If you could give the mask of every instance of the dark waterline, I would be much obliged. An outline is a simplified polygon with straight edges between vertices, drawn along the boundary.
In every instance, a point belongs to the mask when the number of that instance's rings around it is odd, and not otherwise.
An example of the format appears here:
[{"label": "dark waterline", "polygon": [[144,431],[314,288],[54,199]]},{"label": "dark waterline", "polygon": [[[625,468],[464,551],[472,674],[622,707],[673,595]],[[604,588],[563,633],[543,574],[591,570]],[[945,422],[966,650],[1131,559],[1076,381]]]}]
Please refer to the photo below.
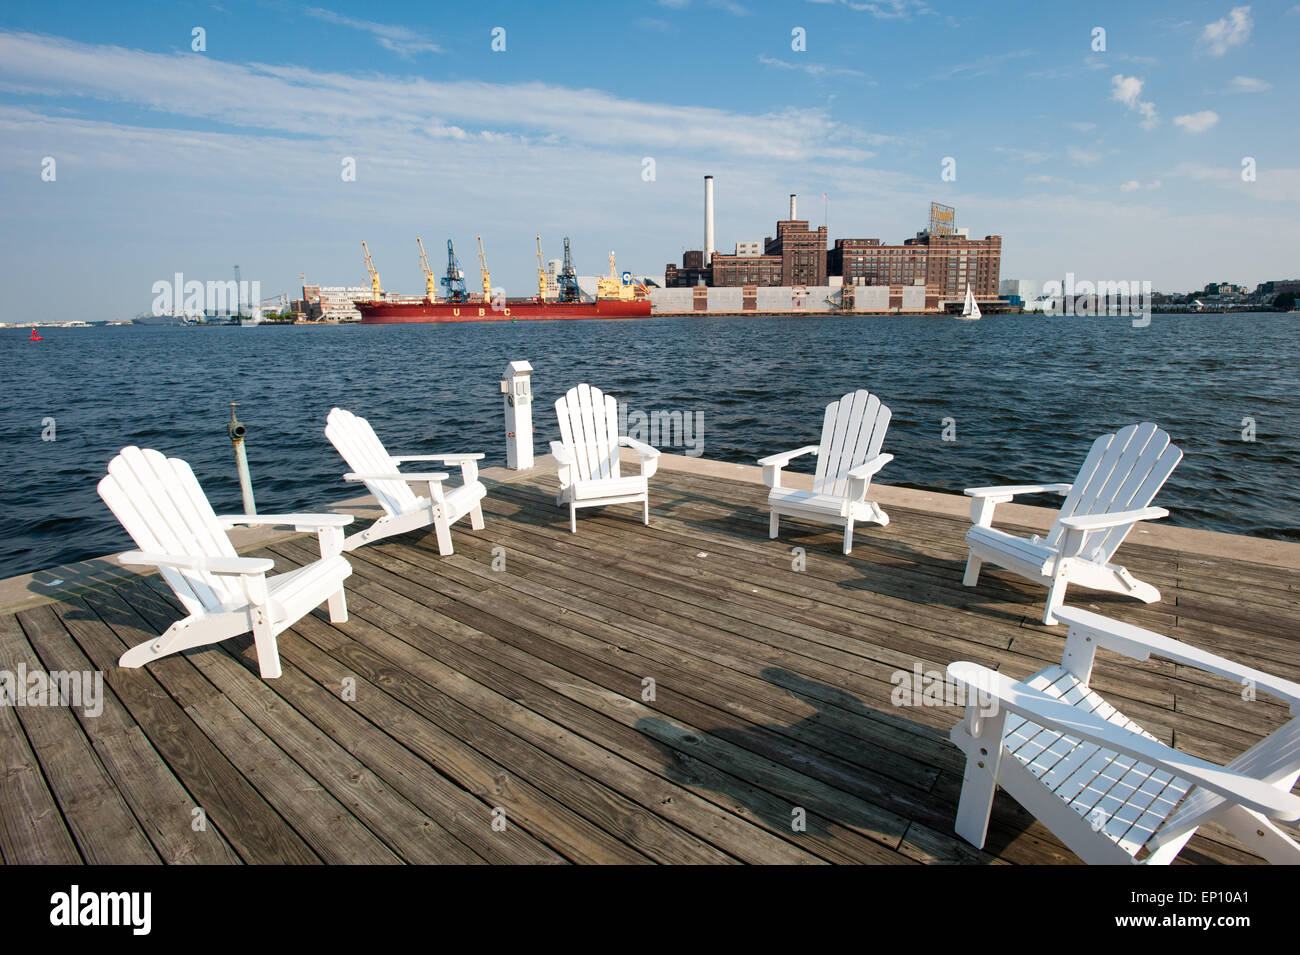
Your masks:
[{"label": "dark waterline", "polygon": [[[1237,315],[1154,316],[1148,328],[1135,328],[1124,318],[1056,319],[1033,316],[988,317],[979,323],[919,317],[710,319],[379,326],[41,329],[46,341],[29,345],[27,328],[0,330],[0,436],[0,578],[132,547],[94,489],[112,455],[130,443],[188,459],[218,513],[242,510],[226,423],[232,399],[249,429],[248,451],[258,508],[265,513],[317,509],[359,490],[340,479],[346,467],[322,434],[326,415],[336,404],[368,417],[393,453],[486,451],[488,465],[505,463],[499,378],[508,361],[523,358],[533,362],[538,454],[557,436],[552,402],[571,385],[586,380],[625,400],[631,410],[703,412],[703,456],[741,463],[817,441],[824,403],[861,386],[879,394],[895,415],[884,449],[897,457],[880,475],[881,482],[957,492],[968,486],[1072,479],[1093,437],[1129,423],[1152,419],[1169,431],[1186,455],[1156,502],[1172,510],[1167,523],[1300,541],[1300,400],[1296,395],[1299,319],[1281,312]],[[42,441],[43,418],[55,418],[56,441]],[[957,441],[942,441],[945,417],[955,420]],[[1242,440],[1245,417],[1255,420],[1256,441]]]}]

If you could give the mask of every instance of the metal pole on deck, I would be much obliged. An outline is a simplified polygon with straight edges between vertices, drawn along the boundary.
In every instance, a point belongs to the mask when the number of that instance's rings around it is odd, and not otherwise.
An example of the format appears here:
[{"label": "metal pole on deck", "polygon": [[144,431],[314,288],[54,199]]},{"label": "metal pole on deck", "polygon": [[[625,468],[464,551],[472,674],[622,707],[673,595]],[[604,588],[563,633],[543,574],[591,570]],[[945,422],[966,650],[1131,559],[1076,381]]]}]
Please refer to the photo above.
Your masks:
[{"label": "metal pole on deck", "polygon": [[245,447],[246,427],[237,420],[235,409],[239,403],[231,402],[231,413],[228,432],[233,444],[244,509],[244,513],[251,515],[256,514],[256,511]]}]

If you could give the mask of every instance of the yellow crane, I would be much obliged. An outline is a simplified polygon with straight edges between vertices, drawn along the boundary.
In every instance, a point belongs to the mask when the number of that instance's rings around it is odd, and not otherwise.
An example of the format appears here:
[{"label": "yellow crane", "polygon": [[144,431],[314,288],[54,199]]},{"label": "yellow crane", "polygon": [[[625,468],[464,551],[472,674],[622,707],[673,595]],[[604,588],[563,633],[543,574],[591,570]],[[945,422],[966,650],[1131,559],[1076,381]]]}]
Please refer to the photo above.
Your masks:
[{"label": "yellow crane", "polygon": [[420,264],[426,280],[426,298],[428,302],[432,303],[436,301],[436,290],[437,282],[428,262],[426,253],[423,247],[421,237],[417,236],[417,244],[419,248],[419,252]]},{"label": "yellow crane", "polygon": [[372,301],[380,301],[383,297],[383,292],[378,274],[374,266],[372,259],[365,241],[362,241],[365,265],[368,271],[372,289]]},{"label": "yellow crane", "polygon": [[536,235],[537,247],[539,301],[543,303],[547,302],[547,284],[540,241],[540,235]]},{"label": "yellow crane", "polygon": [[490,275],[486,266],[485,255],[481,235],[477,235],[478,249],[478,254],[482,280],[483,298],[484,304],[490,304],[492,299],[492,289]]}]

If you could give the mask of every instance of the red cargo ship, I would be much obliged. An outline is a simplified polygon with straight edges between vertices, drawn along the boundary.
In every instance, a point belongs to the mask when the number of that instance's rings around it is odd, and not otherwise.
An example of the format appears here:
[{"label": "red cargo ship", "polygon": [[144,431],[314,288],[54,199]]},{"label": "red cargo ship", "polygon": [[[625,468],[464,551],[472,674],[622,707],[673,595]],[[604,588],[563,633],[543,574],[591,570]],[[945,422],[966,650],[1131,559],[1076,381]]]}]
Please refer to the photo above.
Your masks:
[{"label": "red cargo ship", "polygon": [[605,299],[593,302],[542,302],[534,300],[511,301],[495,306],[481,302],[377,301],[360,300],[355,303],[364,324],[467,322],[584,319],[625,319],[650,317],[652,305],[648,299],[628,301]]},{"label": "red cargo ship", "polygon": [[[646,286],[632,284],[630,275],[618,276],[612,251],[609,256],[610,276],[598,278],[596,301],[580,302],[576,275],[572,265],[568,238],[564,240],[564,264],[558,277],[559,301],[548,301],[548,283],[542,262],[541,239],[537,237],[539,295],[526,299],[506,299],[493,289],[485,258],[481,236],[478,236],[478,252],[483,292],[471,301],[450,239],[447,244],[448,262],[445,277],[438,281],[430,268],[421,239],[417,237],[421,266],[426,282],[425,298],[390,298],[385,296],[366,243],[362,242],[364,258],[372,290],[371,298],[354,301],[364,324],[468,322],[541,320],[645,318],[651,316],[651,304]],[[446,297],[438,300],[435,289],[439,283],[446,287]]]}]

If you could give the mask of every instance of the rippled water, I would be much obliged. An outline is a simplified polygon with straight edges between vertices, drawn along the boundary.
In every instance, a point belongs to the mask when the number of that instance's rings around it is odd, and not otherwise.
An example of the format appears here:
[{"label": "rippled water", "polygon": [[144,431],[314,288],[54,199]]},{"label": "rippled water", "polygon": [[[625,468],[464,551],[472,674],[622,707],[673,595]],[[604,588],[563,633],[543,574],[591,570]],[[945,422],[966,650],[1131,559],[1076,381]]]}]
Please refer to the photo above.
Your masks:
[{"label": "rippled water", "polygon": [[[336,404],[368,417],[393,452],[485,451],[490,465],[505,463],[499,378],[508,361],[525,357],[533,363],[538,453],[557,435],[550,402],[583,379],[625,399],[631,409],[703,412],[703,456],[741,463],[818,440],[824,403],[861,386],[878,393],[895,414],[884,448],[897,458],[880,476],[883,482],[954,491],[975,485],[1071,479],[1094,436],[1140,420],[1156,420],[1186,453],[1157,502],[1171,509],[1171,523],[1300,541],[1300,399],[1296,394],[1300,320],[1282,313],[1226,316],[1156,316],[1145,330],[1119,318],[988,317],[979,323],[917,317],[712,319],[381,326],[48,329],[43,343],[26,343],[27,330],[0,330],[0,437],[0,578],[127,548],[131,543],[94,491],[109,459],[127,443],[154,448],[189,460],[218,512],[242,509],[226,424],[232,399],[249,429],[248,451],[259,511],[306,510],[356,492],[340,478],[346,467],[322,434],[327,411]],[[55,417],[56,441],[42,441],[43,418]],[[942,441],[944,418],[956,419],[956,442]],[[1257,441],[1242,440],[1243,418],[1255,419]]]}]

